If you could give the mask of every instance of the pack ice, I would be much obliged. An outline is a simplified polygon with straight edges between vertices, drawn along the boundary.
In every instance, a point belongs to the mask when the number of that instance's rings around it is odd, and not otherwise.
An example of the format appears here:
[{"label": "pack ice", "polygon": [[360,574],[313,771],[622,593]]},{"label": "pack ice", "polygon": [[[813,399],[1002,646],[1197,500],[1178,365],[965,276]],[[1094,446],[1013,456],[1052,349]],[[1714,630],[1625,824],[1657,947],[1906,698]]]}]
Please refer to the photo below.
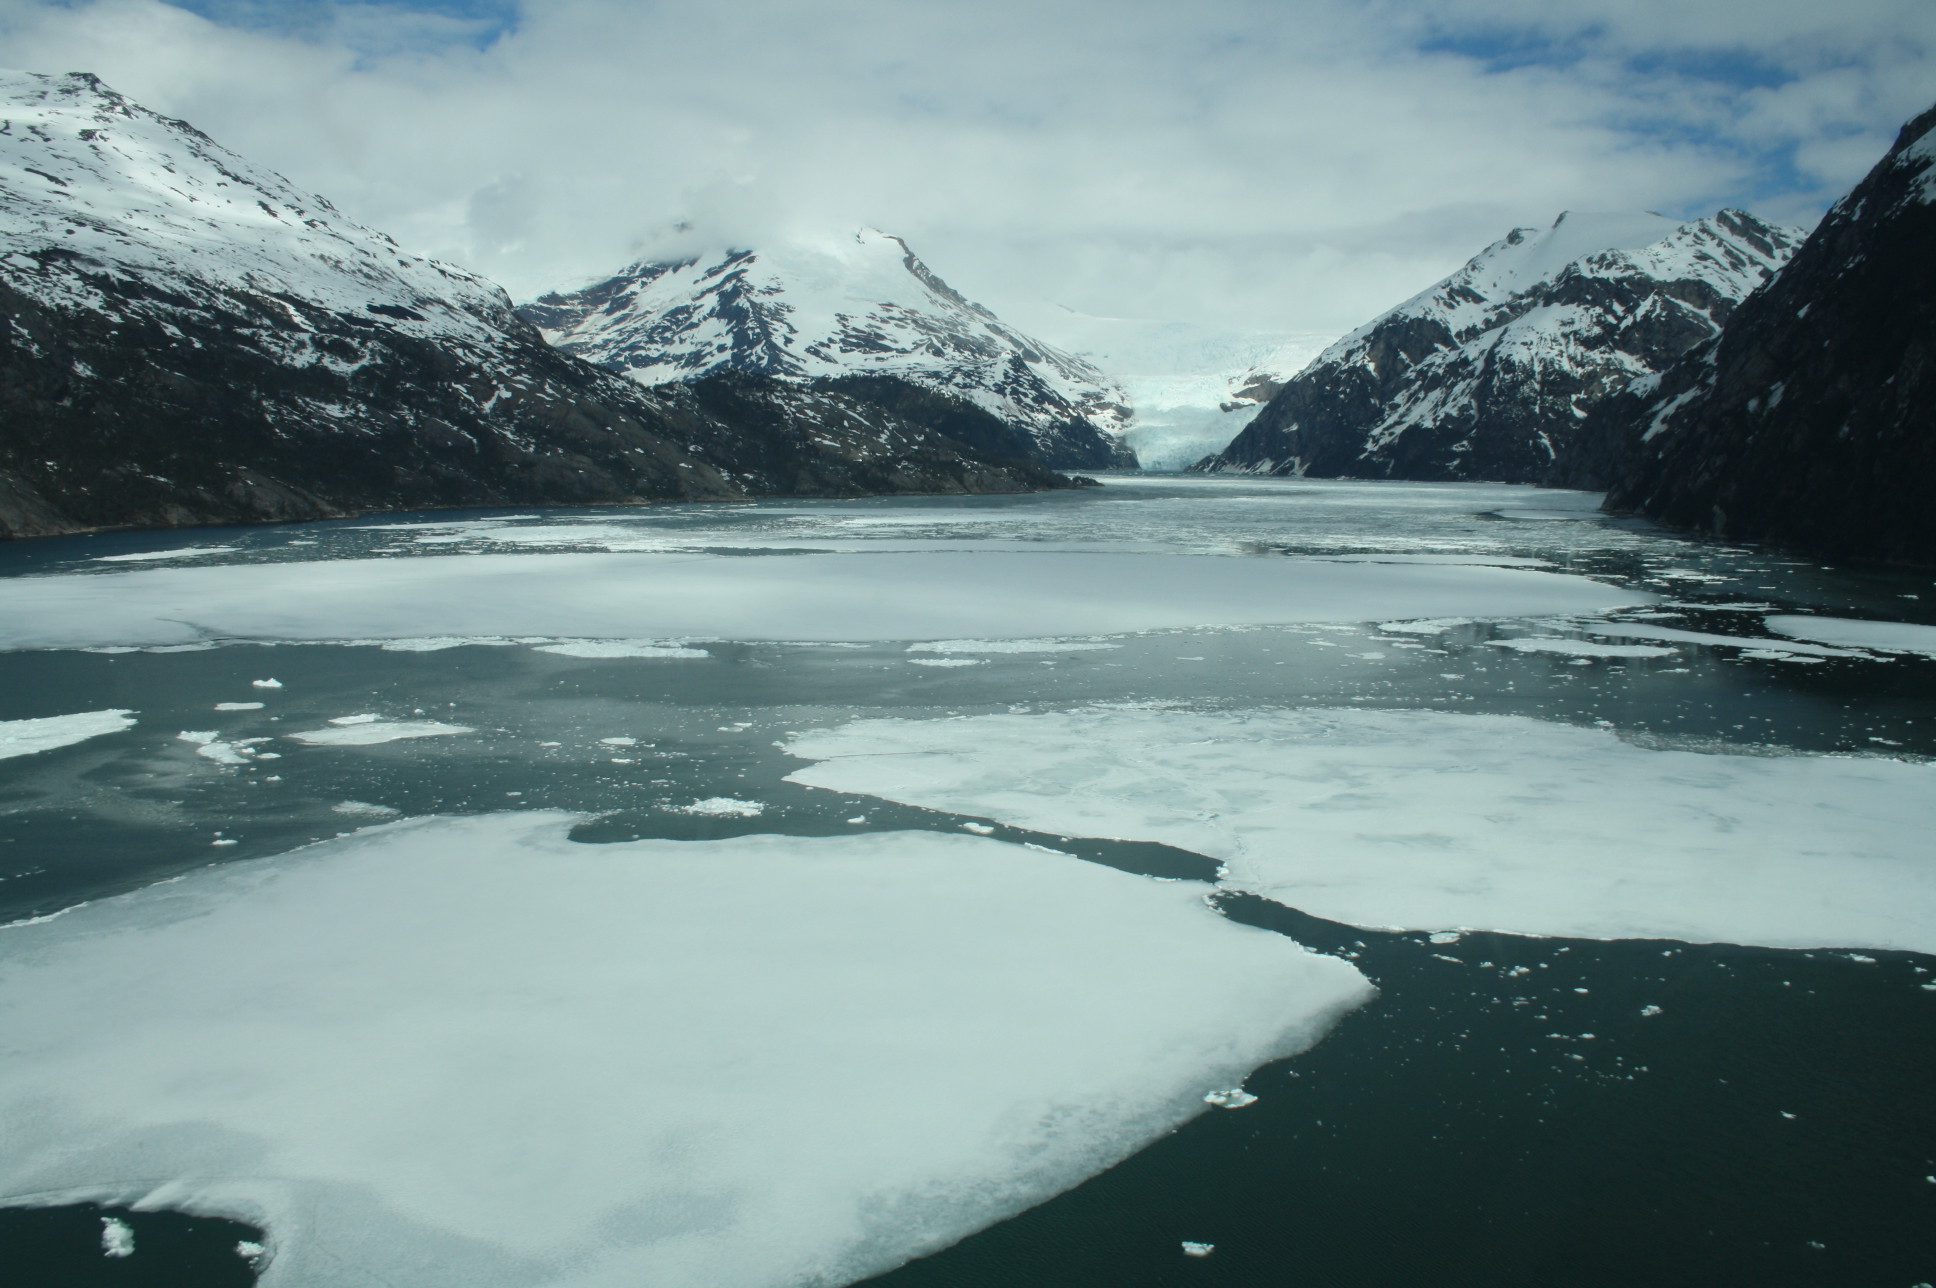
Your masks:
[{"label": "pack ice", "polygon": [[482,555],[172,568],[9,579],[0,624],[0,649],[179,644],[207,639],[362,640],[492,636],[548,636],[584,639],[931,640],[1089,636],[1165,628],[1451,616],[1517,616],[1591,612],[1650,601],[1652,596],[1569,575],[1501,567],[1341,563],[1300,558],[988,551],[767,557],[633,554]]},{"label": "pack ice", "polygon": [[1635,747],[1606,732],[1511,716],[1337,709],[1219,712],[1110,708],[1034,715],[993,715],[940,720],[865,720],[793,739],[787,750],[815,762],[791,779],[1056,833],[1165,842],[1221,860],[1226,882],[1321,917],[1365,927],[1430,930],[1476,929],[1591,938],[1664,938],[1796,948],[1832,946],[1936,951],[1936,863],[1927,841],[1936,825],[1936,766],[1872,758],[1709,754]]},{"label": "pack ice", "polygon": [[1207,1109],[1203,1096],[1308,1045],[1372,990],[1349,964],[1222,918],[1203,904],[1201,884],[1161,882],[981,838],[923,833],[580,845],[566,839],[573,816],[537,812],[392,823],[268,860],[231,864],[1,931],[0,1194],[172,1206],[266,1221],[273,1243],[265,1286],[774,1288],[850,1282],[937,1248],[1072,1185]]}]

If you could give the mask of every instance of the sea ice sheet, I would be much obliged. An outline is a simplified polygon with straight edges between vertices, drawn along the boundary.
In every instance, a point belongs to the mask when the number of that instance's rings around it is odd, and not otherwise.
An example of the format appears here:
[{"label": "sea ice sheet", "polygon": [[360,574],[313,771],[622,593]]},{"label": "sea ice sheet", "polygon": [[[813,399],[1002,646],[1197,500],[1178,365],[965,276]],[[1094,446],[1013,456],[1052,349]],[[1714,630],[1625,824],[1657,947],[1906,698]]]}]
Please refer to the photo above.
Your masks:
[{"label": "sea ice sheet", "polygon": [[135,725],[134,712],[127,709],[110,709],[48,717],[0,721],[0,759],[24,756],[71,745],[99,736],[124,730]]},{"label": "sea ice sheet", "polygon": [[800,783],[982,817],[1051,833],[1162,842],[1222,860],[1227,882],[1324,918],[1369,927],[1488,930],[1597,938],[1654,937],[1791,947],[1841,946],[1936,951],[1936,766],[1873,758],[1722,755],[1634,747],[1610,733],[1511,716],[1335,709],[1196,712],[1179,709],[1098,708],[1073,712],[928,720],[870,719],[792,739],[790,753],[817,762],[789,776]]},{"label": "sea ice sheet", "polygon": [[208,639],[327,640],[484,636],[546,636],[578,639],[931,640],[1092,636],[1165,628],[1454,616],[1515,616],[1587,613],[1650,602],[1654,597],[1572,575],[1502,567],[1338,563],[1316,559],[1135,554],[931,553],[767,556],[576,554],[485,555],[181,568],[9,579],[0,621],[0,649],[179,644]]},{"label": "sea ice sheet", "polygon": [[1936,656],[1936,626],[1911,623],[1876,621],[1803,615],[1774,615],[1764,618],[1766,628],[1781,635],[1827,644]]},{"label": "sea ice sheet", "polygon": [[923,833],[581,845],[566,840],[571,815],[532,813],[397,822],[267,860],[226,865],[1,931],[0,1194],[175,1205],[266,1220],[274,1245],[264,1288],[410,1285],[414,1288],[763,1288],[846,1283],[939,1247],[1076,1183],[1208,1108],[1202,1097],[1312,1043],[1372,990],[1351,965],[1216,915],[1196,883],[1166,883],[977,837]]},{"label": "sea ice sheet", "polygon": [[367,746],[408,739],[457,735],[474,732],[473,728],[434,721],[385,721],[373,716],[368,719],[331,721],[336,727],[297,732],[285,736],[312,745],[335,746]]}]

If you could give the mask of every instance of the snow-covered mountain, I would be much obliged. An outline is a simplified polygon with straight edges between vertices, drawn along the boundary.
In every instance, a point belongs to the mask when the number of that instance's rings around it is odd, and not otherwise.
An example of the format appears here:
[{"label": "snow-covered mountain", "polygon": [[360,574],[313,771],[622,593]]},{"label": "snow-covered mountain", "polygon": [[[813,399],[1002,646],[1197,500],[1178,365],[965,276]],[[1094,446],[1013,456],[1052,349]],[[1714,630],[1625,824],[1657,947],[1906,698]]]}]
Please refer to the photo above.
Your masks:
[{"label": "snow-covered mountain", "polygon": [[1062,308],[1053,320],[1044,319],[1037,326],[1064,348],[1090,361],[1123,390],[1131,414],[1124,435],[1144,469],[1179,470],[1226,445],[1293,373],[1303,369],[1336,335],[1305,332],[1228,330],[1191,323],[1089,315]]},{"label": "snow-covered mountain", "polygon": [[1894,146],[1861,183],[1832,208],[1780,272],[1734,312],[1716,340],[1701,346],[1658,376],[1636,382],[1601,406],[1589,420],[1570,485],[1609,486],[1608,509],[1627,510],[1729,539],[1771,541],[1821,554],[1936,565],[1936,244],[1936,113],[1936,106],[1905,124]]},{"label": "snow-covered mountain", "polygon": [[1201,469],[1321,476],[1537,481],[1564,455],[1594,404],[1634,379],[1654,374],[1717,332],[1735,306],[1785,262],[1802,237],[1800,231],[1769,224],[1738,210],[1724,210],[1716,216],[1683,224],[1654,214],[1562,214],[1548,230],[1517,228],[1446,279],[1339,340],[1284,386],[1224,451],[1200,464]]},{"label": "snow-covered mountain", "polygon": [[721,250],[681,261],[636,263],[608,280],[577,290],[546,295],[519,310],[559,348],[647,386],[693,379],[723,368],[751,371],[789,380],[889,375],[945,392],[979,406],[1021,431],[1034,457],[1057,467],[1089,468],[1135,464],[1120,438],[1128,416],[1122,392],[1090,363],[1018,332],[945,284],[897,237],[870,229],[830,244],[784,244],[758,250]]},{"label": "snow-covered mountain", "polygon": [[305,518],[363,509],[745,495],[751,492],[1002,489],[1046,485],[1039,474],[996,467],[887,411],[832,394],[803,400],[778,387],[758,391],[759,414],[735,422],[688,389],[651,393],[551,349],[490,281],[415,255],[182,123],[148,111],[87,76],[0,72],[0,308],[10,324],[0,330],[0,536],[131,526]]}]

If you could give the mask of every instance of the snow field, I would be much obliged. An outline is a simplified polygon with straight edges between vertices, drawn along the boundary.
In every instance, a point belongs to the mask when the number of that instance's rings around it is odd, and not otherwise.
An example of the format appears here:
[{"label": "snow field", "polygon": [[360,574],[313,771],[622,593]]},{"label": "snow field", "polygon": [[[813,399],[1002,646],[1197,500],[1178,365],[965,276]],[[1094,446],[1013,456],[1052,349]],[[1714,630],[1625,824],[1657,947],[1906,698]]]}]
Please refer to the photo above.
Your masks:
[{"label": "snow field", "polygon": [[275,1242],[264,1288],[383,1283],[474,1288],[550,1285],[734,1288],[851,1282],[948,1243],[1079,1182],[1197,1114],[1262,1063],[1305,1049],[1372,991],[1351,965],[1215,915],[1195,883],[1162,882],[976,837],[922,833],[581,845],[566,840],[574,815],[538,812],[398,822],[262,861],[229,864],[0,932],[0,1022],[10,1053],[0,1068],[0,1193],[158,1204],[265,1220]]},{"label": "snow field", "polygon": [[1419,930],[1477,929],[1586,938],[1664,938],[1796,948],[1831,946],[1936,951],[1936,860],[1927,841],[1936,824],[1936,766],[1870,758],[1730,756],[1634,747],[1605,732],[1510,716],[1367,710],[1201,712],[1103,708],[1037,715],[991,715],[930,721],[867,720],[794,738],[786,750],[811,762],[789,780],[1061,834],[1161,842],[1213,857],[1225,865],[1225,883],[1331,920],[1368,927]]},{"label": "snow field", "polygon": [[1314,559],[1135,554],[916,553],[774,557],[569,554],[495,555],[179,568],[13,579],[8,586],[9,612],[0,622],[0,649],[189,644],[207,639],[312,641],[539,636],[585,639],[932,640],[1093,636],[1166,628],[1455,616],[1535,616],[1594,612],[1652,602],[1653,597],[1575,576],[1514,568],[1396,564],[1344,564]]}]

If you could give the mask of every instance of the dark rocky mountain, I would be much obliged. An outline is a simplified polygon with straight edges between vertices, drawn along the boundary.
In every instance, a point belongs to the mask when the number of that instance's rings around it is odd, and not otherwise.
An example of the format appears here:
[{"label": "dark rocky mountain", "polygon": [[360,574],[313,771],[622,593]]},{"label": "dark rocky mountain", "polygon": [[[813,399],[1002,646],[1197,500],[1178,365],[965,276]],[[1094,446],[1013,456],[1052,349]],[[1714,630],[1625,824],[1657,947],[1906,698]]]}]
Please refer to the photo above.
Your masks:
[{"label": "dark rocky mountain", "polygon": [[1729,209],[1684,225],[1653,214],[1563,214],[1549,230],[1516,229],[1445,280],[1338,341],[1286,383],[1224,451],[1193,466],[1200,470],[1313,476],[1537,482],[1567,453],[1591,407],[1635,378],[1655,373],[1716,332],[1738,303],[1786,261],[1801,234]]},{"label": "dark rocky mountain", "polygon": [[1893,148],[1856,188],[1832,208],[1775,279],[1740,305],[1719,336],[1658,376],[1636,383],[1594,412],[1575,465],[1551,479],[1562,486],[1610,486],[1607,506],[1724,538],[1773,542],[1828,555],[1936,565],[1936,107],[1906,124]]},{"label": "dark rocky mountain", "polygon": [[1048,469],[967,446],[875,399],[802,389],[757,377],[648,390],[551,349],[491,282],[413,255],[183,124],[148,112],[85,74],[56,77],[0,72],[0,487],[0,538],[121,527],[306,519],[381,509],[890,492],[1009,491],[1068,485]]},{"label": "dark rocky mountain", "polygon": [[1130,415],[1121,389],[1086,361],[1022,334],[948,286],[897,237],[869,229],[834,244],[787,244],[760,250],[725,250],[675,262],[641,262],[591,287],[543,296],[519,309],[558,348],[649,386],[731,368],[799,381],[891,376],[970,402],[1009,425],[1028,456],[1060,468],[1135,467],[1135,458],[1120,437]]}]

